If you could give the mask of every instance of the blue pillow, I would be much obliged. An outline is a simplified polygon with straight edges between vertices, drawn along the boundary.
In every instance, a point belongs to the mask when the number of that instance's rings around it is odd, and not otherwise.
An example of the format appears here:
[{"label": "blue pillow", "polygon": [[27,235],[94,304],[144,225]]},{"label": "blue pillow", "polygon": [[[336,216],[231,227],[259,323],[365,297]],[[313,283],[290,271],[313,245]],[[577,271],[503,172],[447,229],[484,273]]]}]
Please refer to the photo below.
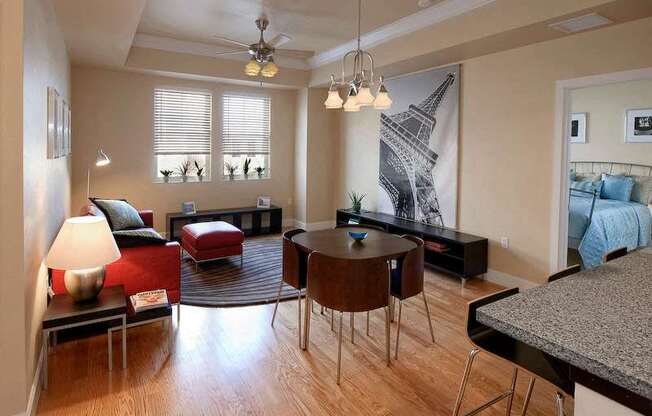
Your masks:
[{"label": "blue pillow", "polygon": [[576,172],[572,171],[571,170],[569,177],[569,178],[571,182],[576,181],[577,176]]},{"label": "blue pillow", "polygon": [[617,200],[626,202],[630,200],[632,192],[635,182],[633,178],[625,176],[616,176],[604,174],[603,179],[604,184],[601,191],[601,198],[606,199]]},{"label": "blue pillow", "polygon": [[571,191],[571,196],[577,196],[581,197],[592,198],[592,195],[587,193],[581,192],[573,192],[574,190],[578,190],[590,192],[596,192],[599,198],[601,194],[603,185],[603,181],[594,181],[596,182],[588,181],[571,181],[570,185]]}]

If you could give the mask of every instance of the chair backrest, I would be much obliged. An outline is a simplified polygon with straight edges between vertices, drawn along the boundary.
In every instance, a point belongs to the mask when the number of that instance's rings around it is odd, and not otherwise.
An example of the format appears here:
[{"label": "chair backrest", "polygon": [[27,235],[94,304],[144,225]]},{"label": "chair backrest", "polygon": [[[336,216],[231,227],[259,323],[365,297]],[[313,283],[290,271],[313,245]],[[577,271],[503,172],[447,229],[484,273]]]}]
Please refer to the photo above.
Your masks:
[{"label": "chair backrest", "polygon": [[400,271],[400,278],[397,286],[392,282],[392,290],[393,294],[401,299],[405,299],[417,295],[423,291],[424,279],[424,242],[421,238],[411,235],[403,235],[402,238],[413,242],[418,246],[411,250],[402,258],[398,260],[398,267]]},{"label": "chair backrest", "polygon": [[302,229],[294,229],[285,232],[283,235],[283,247],[282,278],[285,283],[295,288],[300,289],[304,288],[306,283],[306,255],[300,251],[296,245],[292,240],[292,237],[306,231]]},{"label": "chair backrest", "polygon": [[377,309],[388,305],[389,291],[389,268],[387,262],[382,259],[363,259],[359,260],[341,259],[327,256],[318,252],[312,252],[308,258],[308,269],[307,294],[321,305],[328,308],[344,312],[361,312]]},{"label": "chair backrest", "polygon": [[513,295],[519,293],[519,288],[513,288],[509,289],[506,289],[499,292],[476,299],[468,303],[467,310],[467,335],[475,344],[474,339],[479,336],[484,332],[491,329],[485,325],[477,321],[476,314],[477,309],[481,307],[505,298]]},{"label": "chair backrest", "polygon": [[603,263],[605,263],[618,258],[624,256],[628,253],[627,248],[628,247],[622,247],[615,249],[603,255]]},{"label": "chair backrest", "polygon": [[581,267],[578,263],[549,276],[548,279],[548,283],[555,281],[560,279],[577,273],[581,271]]},{"label": "chair backrest", "polygon": [[334,228],[364,228],[376,230],[385,232],[385,229],[383,227],[375,225],[369,224],[339,224]]}]

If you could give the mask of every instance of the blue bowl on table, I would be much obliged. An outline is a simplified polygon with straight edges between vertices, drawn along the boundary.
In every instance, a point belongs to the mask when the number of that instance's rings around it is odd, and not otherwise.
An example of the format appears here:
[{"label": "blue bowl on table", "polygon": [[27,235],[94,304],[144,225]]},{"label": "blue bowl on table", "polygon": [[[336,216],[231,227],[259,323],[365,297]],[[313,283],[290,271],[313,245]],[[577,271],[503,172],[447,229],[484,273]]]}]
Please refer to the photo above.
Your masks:
[{"label": "blue bowl on table", "polygon": [[352,238],[357,242],[361,242],[367,237],[368,233],[364,231],[348,231],[348,235]]}]

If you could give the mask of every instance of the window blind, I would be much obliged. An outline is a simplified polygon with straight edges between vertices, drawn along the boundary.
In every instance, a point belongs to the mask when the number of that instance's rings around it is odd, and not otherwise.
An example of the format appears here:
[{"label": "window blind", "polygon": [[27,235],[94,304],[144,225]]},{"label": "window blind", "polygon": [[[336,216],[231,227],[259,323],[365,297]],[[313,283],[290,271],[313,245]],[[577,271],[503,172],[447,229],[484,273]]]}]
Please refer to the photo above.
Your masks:
[{"label": "window blind", "polygon": [[252,96],[227,93],[223,95],[223,104],[222,148],[223,154],[242,155],[268,155],[270,151],[270,98],[262,96]]},{"label": "window blind", "polygon": [[154,155],[210,154],[211,150],[212,98],[211,92],[201,92],[166,89],[155,89],[154,94]]}]

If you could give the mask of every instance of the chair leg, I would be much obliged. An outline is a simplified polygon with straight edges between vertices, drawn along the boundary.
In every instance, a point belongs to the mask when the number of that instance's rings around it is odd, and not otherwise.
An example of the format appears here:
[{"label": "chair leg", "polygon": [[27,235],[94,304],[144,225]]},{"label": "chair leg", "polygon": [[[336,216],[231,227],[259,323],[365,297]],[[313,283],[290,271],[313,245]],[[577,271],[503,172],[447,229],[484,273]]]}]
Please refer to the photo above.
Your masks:
[{"label": "chair leg", "polygon": [[564,397],[560,392],[556,392],[555,399],[557,416],[565,416],[564,407]]},{"label": "chair leg", "polygon": [[331,331],[335,332],[334,331],[334,311],[335,310],[331,309]]},{"label": "chair leg", "polygon": [[392,302],[390,308],[390,321],[393,322],[394,322],[395,310],[396,299],[395,297],[391,297]]},{"label": "chair leg", "polygon": [[531,377],[529,382],[527,391],[524,400],[521,416],[525,416],[526,415],[533,389],[535,382],[536,379],[533,377]]},{"label": "chair leg", "polygon": [[350,317],[351,335],[351,343],[354,344],[354,314],[352,311]]},{"label": "chair leg", "polygon": [[397,332],[396,340],[395,353],[395,360],[399,359],[398,358],[399,341],[400,335],[401,324],[402,308],[402,302],[399,298],[399,309],[398,313]]},{"label": "chair leg", "polygon": [[338,345],[338,353],[337,374],[337,385],[340,385],[341,367],[341,360],[342,338],[342,328],[343,316],[343,312],[340,312],[339,323]]},{"label": "chair leg", "polygon": [[507,399],[506,410],[506,416],[510,416],[511,414],[511,410],[513,402],[514,394],[515,390],[518,371],[519,370],[515,367],[513,371],[513,374],[511,386],[509,391],[510,393]]},{"label": "chair leg", "polygon": [[271,327],[274,327],[274,324],[275,318],[279,304],[280,300],[280,297],[282,289],[283,284],[283,280],[281,279],[278,290],[276,303],[274,308],[273,315],[271,322]]},{"label": "chair leg", "polygon": [[386,326],[386,358],[388,368],[391,364],[390,351],[390,309],[389,305],[385,308],[386,310],[385,316]]},{"label": "chair leg", "polygon": [[467,385],[473,362],[475,358],[480,351],[479,349],[474,348],[470,350],[467,360],[463,376],[453,412],[453,416],[458,416],[462,401],[465,390]]},{"label": "chair leg", "polygon": [[429,328],[431,336],[432,342],[435,343],[435,339],[434,335],[433,326],[431,320],[431,318],[427,301],[425,293],[425,289],[422,293],[425,309],[428,320]]},{"label": "chair leg", "polygon": [[367,311],[366,322],[366,335],[369,336],[370,336],[370,313],[371,312]]},{"label": "chair leg", "polygon": [[304,320],[305,318],[304,327],[304,342],[303,349],[308,352],[309,336],[310,327],[311,309],[311,305],[312,303],[308,295],[306,293],[305,302],[305,307]]},{"label": "chair leg", "polygon": [[[301,317],[302,313],[301,308],[301,291],[300,288],[297,292],[297,299],[298,319],[298,332],[299,344],[300,350],[302,347],[302,326]],[[278,301],[277,304],[278,306]]]}]

